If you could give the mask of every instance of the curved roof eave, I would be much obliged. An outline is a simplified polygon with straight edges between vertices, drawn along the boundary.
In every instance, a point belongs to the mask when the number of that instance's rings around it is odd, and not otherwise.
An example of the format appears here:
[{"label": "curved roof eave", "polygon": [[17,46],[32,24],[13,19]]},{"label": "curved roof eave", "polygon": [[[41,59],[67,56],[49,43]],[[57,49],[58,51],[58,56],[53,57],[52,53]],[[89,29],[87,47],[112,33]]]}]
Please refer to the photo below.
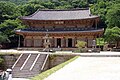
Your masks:
[{"label": "curved roof eave", "polygon": [[98,29],[100,30],[95,30],[83,31],[48,31],[50,32],[44,31],[26,31],[16,30],[16,32],[23,33],[84,33],[89,32],[87,33],[92,32],[99,32],[103,31],[104,33],[104,29]]},{"label": "curved roof eave", "polygon": [[53,19],[55,20],[51,19],[40,19],[42,20],[38,19],[31,19],[23,18],[19,18],[22,20],[29,20],[42,21],[63,21],[67,20],[65,21],[70,20],[81,20],[90,19],[94,19],[99,18],[99,16],[95,16],[95,17],[88,18],[76,19]]}]

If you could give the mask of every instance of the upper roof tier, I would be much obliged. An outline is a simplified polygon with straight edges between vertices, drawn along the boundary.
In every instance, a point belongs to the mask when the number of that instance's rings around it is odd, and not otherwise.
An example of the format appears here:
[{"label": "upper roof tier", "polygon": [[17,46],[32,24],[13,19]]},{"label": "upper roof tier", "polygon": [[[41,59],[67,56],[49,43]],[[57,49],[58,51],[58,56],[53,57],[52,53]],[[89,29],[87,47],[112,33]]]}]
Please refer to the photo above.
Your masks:
[{"label": "upper roof tier", "polygon": [[88,9],[79,9],[65,10],[39,10],[37,11],[33,14],[29,16],[20,17],[22,18],[20,19],[34,20],[75,20],[78,19],[76,20],[81,19],[87,19],[91,18],[95,18],[99,17],[95,15],[91,15],[90,10],[91,9],[86,8]]}]

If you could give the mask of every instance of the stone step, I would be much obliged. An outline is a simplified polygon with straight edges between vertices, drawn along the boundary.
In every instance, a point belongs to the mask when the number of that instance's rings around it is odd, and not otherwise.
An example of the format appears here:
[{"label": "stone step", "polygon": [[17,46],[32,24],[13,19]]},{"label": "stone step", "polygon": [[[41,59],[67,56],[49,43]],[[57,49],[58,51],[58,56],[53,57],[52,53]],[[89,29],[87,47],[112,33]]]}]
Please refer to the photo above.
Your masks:
[{"label": "stone step", "polygon": [[32,70],[33,71],[40,70],[46,57],[46,55],[45,54],[41,54],[36,63]]},{"label": "stone step", "polygon": [[[18,61],[18,63],[17,63],[18,65],[15,66],[12,73],[13,74],[13,77],[18,77],[18,78],[29,78],[29,77],[33,77],[39,74],[41,71],[40,71],[46,57],[46,54],[40,54],[40,56],[38,57],[38,60],[36,62],[32,70],[30,71],[30,69],[35,59],[35,60],[38,54],[31,54],[31,55],[22,70],[21,70],[20,69],[22,65],[18,66],[19,65],[19,63],[21,64],[21,63],[24,63],[25,60],[26,60],[29,54],[28,55],[25,55],[24,53],[20,60]],[[23,61],[22,61],[23,58]],[[26,57],[24,58],[24,57]],[[25,59],[26,58],[26,59]]]},{"label": "stone step", "polygon": [[34,74],[36,73],[32,74],[16,74],[12,76],[16,76],[13,78],[28,78],[33,77],[38,75],[39,73]]},{"label": "stone step", "polygon": [[19,61],[18,62],[15,66],[16,67],[21,67],[28,56],[30,54],[23,54]]},{"label": "stone step", "polygon": [[31,54],[30,58],[29,59],[23,69],[24,70],[28,69],[29,71],[33,63],[37,56],[37,54]]}]

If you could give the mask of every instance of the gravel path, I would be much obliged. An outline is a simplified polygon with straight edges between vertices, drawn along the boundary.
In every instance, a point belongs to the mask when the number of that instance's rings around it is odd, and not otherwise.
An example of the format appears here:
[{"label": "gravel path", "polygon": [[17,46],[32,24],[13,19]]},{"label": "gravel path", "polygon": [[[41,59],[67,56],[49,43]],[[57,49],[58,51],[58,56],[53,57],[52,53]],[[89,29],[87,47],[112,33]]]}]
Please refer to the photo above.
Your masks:
[{"label": "gravel path", "polygon": [[78,58],[74,61],[70,63],[63,68],[54,73],[44,80],[120,80],[120,57],[80,57]]}]

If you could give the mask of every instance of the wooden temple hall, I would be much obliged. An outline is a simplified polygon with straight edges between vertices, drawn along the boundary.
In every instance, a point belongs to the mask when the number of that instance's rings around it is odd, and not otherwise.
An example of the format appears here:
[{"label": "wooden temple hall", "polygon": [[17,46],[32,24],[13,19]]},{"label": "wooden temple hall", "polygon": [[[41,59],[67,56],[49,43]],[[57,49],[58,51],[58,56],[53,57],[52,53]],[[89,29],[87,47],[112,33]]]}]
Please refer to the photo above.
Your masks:
[{"label": "wooden temple hall", "polygon": [[100,20],[99,16],[93,15],[91,13],[89,9],[75,9],[71,10],[39,10],[37,11],[33,14],[29,16],[25,16],[20,18],[23,22],[23,23],[27,25],[28,27],[24,29],[16,30],[16,33],[23,36],[24,40],[24,47],[42,48],[44,48],[45,38],[46,34],[49,38],[49,47],[52,48],[58,48],[56,47],[65,48],[75,48],[75,46],[77,42],[77,40],[79,40],[87,42],[87,43],[86,47],[91,48],[93,45],[93,41],[97,39],[96,38],[100,37],[103,35],[104,29],[98,28],[98,25]]}]

